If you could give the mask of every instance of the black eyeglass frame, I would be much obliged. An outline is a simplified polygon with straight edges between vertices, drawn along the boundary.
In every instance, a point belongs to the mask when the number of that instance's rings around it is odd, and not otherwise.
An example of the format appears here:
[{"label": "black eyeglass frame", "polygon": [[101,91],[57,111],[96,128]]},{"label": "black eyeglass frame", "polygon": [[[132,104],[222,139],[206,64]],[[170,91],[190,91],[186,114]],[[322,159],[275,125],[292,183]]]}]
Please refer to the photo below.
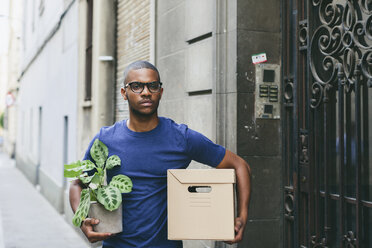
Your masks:
[{"label": "black eyeglass frame", "polygon": [[[132,91],[133,92],[137,94],[141,94],[146,86],[149,91],[149,92],[154,93],[159,93],[161,90],[162,86],[162,82],[158,81],[155,81],[147,83],[140,82],[134,81],[135,82],[131,82],[125,85],[125,88],[127,88],[129,87]],[[159,85],[160,86],[158,91],[155,91],[151,90],[150,85],[155,83],[158,83]],[[142,88],[141,91],[138,92],[133,90],[132,86],[133,84],[137,84]]]}]

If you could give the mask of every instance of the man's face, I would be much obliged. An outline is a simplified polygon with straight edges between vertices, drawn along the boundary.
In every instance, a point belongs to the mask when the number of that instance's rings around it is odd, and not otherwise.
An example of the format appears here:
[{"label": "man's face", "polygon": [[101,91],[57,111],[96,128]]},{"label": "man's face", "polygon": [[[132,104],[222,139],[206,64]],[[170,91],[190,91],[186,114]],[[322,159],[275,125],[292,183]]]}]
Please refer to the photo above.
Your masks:
[{"label": "man's face", "polygon": [[[160,92],[156,93],[151,93],[148,88],[149,87],[145,87],[141,93],[137,93],[133,92],[129,86],[125,88],[121,88],[121,93],[125,100],[128,100],[128,102],[131,113],[138,115],[145,116],[149,116],[153,115],[157,113],[157,109],[163,92],[163,88],[161,88]],[[144,69],[132,70],[127,74],[127,80],[125,84],[126,85],[132,82],[136,82],[147,83],[158,81],[158,74],[154,70],[143,68]]]}]

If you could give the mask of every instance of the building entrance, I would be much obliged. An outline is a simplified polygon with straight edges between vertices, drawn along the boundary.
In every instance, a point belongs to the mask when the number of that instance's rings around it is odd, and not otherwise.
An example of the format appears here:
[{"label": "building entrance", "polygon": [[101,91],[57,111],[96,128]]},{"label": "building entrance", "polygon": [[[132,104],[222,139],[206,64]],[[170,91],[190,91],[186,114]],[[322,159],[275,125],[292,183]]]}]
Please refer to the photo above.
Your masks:
[{"label": "building entrance", "polygon": [[372,158],[372,74],[372,0],[284,0],[282,9],[283,57],[282,63],[283,73],[283,105],[282,110],[283,116],[284,216],[284,247],[372,247]]}]

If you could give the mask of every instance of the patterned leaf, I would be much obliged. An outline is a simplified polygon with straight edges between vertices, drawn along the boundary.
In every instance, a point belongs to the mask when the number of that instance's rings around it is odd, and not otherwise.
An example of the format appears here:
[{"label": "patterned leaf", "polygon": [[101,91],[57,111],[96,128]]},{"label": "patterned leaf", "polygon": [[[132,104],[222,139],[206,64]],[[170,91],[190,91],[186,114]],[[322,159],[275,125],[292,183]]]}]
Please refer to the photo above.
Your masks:
[{"label": "patterned leaf", "polygon": [[109,185],[102,188],[99,188],[97,194],[97,199],[107,210],[112,211],[118,208],[120,205],[122,201],[122,197],[119,189],[113,186]]},{"label": "patterned leaf", "polygon": [[91,180],[91,184],[90,182],[89,187],[93,189],[97,189],[99,185],[100,186],[102,183],[102,176],[100,175],[101,174],[96,172],[93,176]]},{"label": "patterned leaf", "polygon": [[89,190],[90,194],[90,199],[91,203],[92,201],[96,201],[97,203],[96,192],[98,190]]},{"label": "patterned leaf", "polygon": [[82,174],[79,176],[79,178],[84,184],[85,184],[89,183],[92,179],[94,176],[95,175],[91,176],[90,176],[86,173]]},{"label": "patterned leaf", "polygon": [[109,157],[106,162],[106,169],[111,169],[116,166],[120,166],[121,165],[121,161],[119,157],[117,155],[113,155]]},{"label": "patterned leaf", "polygon": [[103,168],[104,164],[107,159],[108,155],[108,150],[107,146],[98,139],[96,139],[93,144],[90,150],[90,154],[96,163],[98,167]]},{"label": "patterned leaf", "polygon": [[94,183],[90,183],[89,186],[91,189],[96,190],[97,189],[99,185]]},{"label": "patterned leaf", "polygon": [[83,160],[81,163],[84,169],[84,171],[89,171],[96,168],[95,164],[91,161],[89,160]]},{"label": "patterned leaf", "polygon": [[80,227],[82,222],[87,216],[89,211],[90,205],[90,197],[89,190],[87,189],[83,189],[81,193],[81,196],[79,205],[72,220],[72,222],[76,227]]},{"label": "patterned leaf", "polygon": [[64,177],[70,178],[74,178],[77,177],[83,173],[83,169],[82,171],[81,167],[79,167],[74,169],[68,170],[65,169],[64,172]]},{"label": "patterned leaf", "polygon": [[83,171],[83,169],[82,165],[80,161],[77,161],[77,162],[69,164],[64,165],[64,177],[70,178],[74,178],[79,176]]},{"label": "patterned leaf", "polygon": [[64,167],[64,169],[69,170],[69,169],[73,169],[79,167],[83,166],[82,165],[79,159],[77,162],[69,164],[65,164]]},{"label": "patterned leaf", "polygon": [[133,184],[130,178],[127,176],[120,174],[121,175],[114,176],[111,181],[109,185],[112,186],[113,186],[119,189],[121,193],[128,193],[132,191]]}]

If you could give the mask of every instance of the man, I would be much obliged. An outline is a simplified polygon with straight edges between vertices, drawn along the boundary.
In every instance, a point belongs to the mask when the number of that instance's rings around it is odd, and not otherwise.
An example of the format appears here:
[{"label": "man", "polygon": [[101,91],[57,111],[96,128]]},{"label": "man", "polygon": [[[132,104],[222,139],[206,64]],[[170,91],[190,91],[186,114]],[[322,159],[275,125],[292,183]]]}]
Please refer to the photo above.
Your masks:
[{"label": "man", "polygon": [[[124,83],[121,93],[124,99],[128,101],[129,107],[129,119],[115,123],[112,127],[103,127],[90,144],[84,159],[90,159],[89,150],[94,140],[98,138],[107,145],[110,155],[116,154],[121,158],[122,166],[116,167],[108,172],[108,182],[115,174],[124,174],[130,177],[133,183],[132,193],[123,194],[123,232],[116,235],[94,232],[92,226],[99,223],[99,220],[88,218],[83,222],[81,228],[90,242],[104,240],[103,247],[182,247],[182,241],[171,241],[167,239],[167,169],[177,169],[186,168],[192,160],[207,164],[218,169],[230,168],[235,169],[237,177],[238,205],[238,216],[235,221],[236,238],[228,243],[235,243],[241,241],[248,216],[248,209],[250,194],[250,169],[247,163],[237,155],[214,143],[201,134],[190,129],[185,125],[176,124],[172,120],[162,117],[158,117],[157,110],[163,91],[159,73],[155,66],[145,61],[138,61],[129,65],[124,72]],[[74,213],[78,206],[83,185],[77,180],[70,185],[70,202]]]}]

